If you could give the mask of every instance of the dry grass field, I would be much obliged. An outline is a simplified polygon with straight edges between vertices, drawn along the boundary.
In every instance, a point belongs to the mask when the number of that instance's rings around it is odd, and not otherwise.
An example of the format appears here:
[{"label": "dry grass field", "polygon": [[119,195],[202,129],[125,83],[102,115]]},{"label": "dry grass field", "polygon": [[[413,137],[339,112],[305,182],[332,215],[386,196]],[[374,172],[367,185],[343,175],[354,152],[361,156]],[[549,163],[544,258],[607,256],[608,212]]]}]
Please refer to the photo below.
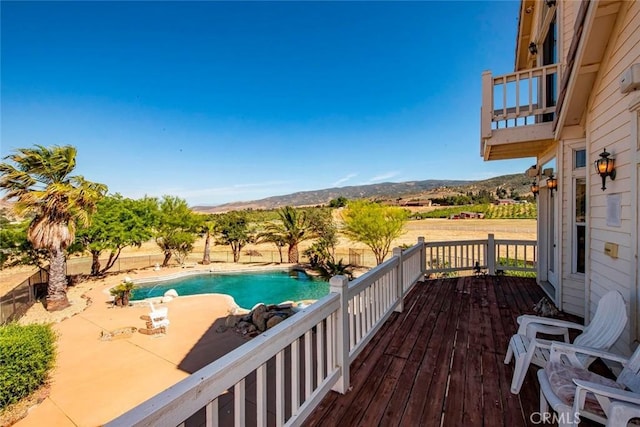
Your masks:
[{"label": "dry grass field", "polygon": [[[410,220],[405,227],[406,232],[393,243],[392,247],[399,246],[404,244],[411,245],[416,244],[418,237],[423,237],[429,242],[478,239],[487,238],[489,233],[493,233],[497,239],[513,239],[536,240],[536,220],[523,219],[505,220],[501,219],[497,220],[475,219],[459,220],[437,219]],[[137,248],[125,248],[121,256],[157,255],[160,253],[156,244],[152,240]],[[351,241],[345,237],[341,237],[337,248],[338,252],[346,251],[350,248],[368,248],[363,244]],[[255,250],[259,252],[270,252],[276,250],[274,244],[262,244],[258,245],[249,245],[243,248],[243,253],[248,251]],[[200,239],[196,242],[193,253],[202,255],[204,249],[204,239]],[[211,246],[211,252],[230,252],[229,246]],[[309,246],[311,242],[305,241],[300,245],[301,251]],[[286,247],[284,251],[286,255]]]}]

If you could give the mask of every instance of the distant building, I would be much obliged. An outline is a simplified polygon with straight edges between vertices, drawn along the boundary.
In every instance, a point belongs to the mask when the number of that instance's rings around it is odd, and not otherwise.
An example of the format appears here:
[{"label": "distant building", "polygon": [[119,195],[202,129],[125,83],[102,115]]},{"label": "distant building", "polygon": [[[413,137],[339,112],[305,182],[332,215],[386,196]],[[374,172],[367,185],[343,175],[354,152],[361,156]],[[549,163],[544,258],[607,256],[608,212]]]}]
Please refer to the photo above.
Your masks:
[{"label": "distant building", "polygon": [[497,205],[509,205],[516,204],[516,201],[512,199],[499,199],[493,202]]},{"label": "distant building", "polygon": [[463,219],[484,219],[485,215],[484,213],[474,212],[462,212],[458,215]]}]

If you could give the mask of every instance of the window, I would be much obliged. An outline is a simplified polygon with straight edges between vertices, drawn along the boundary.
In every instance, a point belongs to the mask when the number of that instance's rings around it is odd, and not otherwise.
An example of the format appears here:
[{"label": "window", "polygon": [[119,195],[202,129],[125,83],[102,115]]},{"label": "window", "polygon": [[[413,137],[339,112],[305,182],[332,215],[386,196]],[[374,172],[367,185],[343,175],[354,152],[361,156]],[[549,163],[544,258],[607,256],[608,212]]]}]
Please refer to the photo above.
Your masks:
[{"label": "window", "polygon": [[580,150],[575,150],[573,151],[574,155],[574,167],[573,165],[574,170],[577,169],[586,167],[586,149],[578,149]]},{"label": "window", "polygon": [[586,237],[586,179],[582,178],[577,178],[575,181],[574,191],[575,197],[574,233],[574,248],[573,267],[572,269],[574,273],[585,273],[585,259]]}]

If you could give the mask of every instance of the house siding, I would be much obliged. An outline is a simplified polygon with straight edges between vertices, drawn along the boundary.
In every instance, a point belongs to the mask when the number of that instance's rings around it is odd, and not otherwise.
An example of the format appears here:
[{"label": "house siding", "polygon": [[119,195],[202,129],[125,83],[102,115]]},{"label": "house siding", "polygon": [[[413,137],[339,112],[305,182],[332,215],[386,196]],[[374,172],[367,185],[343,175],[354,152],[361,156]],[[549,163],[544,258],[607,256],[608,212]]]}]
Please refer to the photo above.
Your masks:
[{"label": "house siding", "polygon": [[562,161],[562,170],[561,174],[566,184],[561,186],[562,192],[562,206],[560,210],[562,223],[561,232],[561,246],[562,250],[561,261],[562,265],[561,270],[562,280],[561,294],[563,311],[582,317],[585,316],[585,294],[584,277],[578,274],[573,274],[573,236],[574,220],[573,184],[574,178],[584,177],[586,171],[576,171],[574,175],[573,164],[573,153],[575,148],[584,148],[584,140],[565,140],[562,145],[562,156],[558,156]]},{"label": "house siding", "polygon": [[[592,318],[600,298],[608,291],[614,289],[622,293],[629,310],[635,293],[632,287],[631,267],[636,262],[632,245],[633,216],[631,191],[635,191],[632,181],[633,155],[631,148],[636,143],[631,141],[631,113],[628,109],[630,97],[620,92],[619,79],[623,72],[635,63],[640,62],[640,2],[622,2],[621,9],[595,83],[586,118],[588,166],[593,164],[605,147],[616,161],[616,181],[606,180],[606,191],[601,190],[601,180],[590,167],[588,173],[589,220],[588,247],[590,262],[588,266],[590,313]],[[615,194],[621,195],[621,227],[607,226],[607,197]],[[632,326],[630,321],[621,337],[615,345],[613,350],[626,354],[630,353],[633,340]],[[614,259],[604,254],[605,241],[619,245],[618,258]],[[635,314],[629,313],[630,320]]]},{"label": "house siding", "polygon": [[560,47],[562,51],[560,52],[560,58],[566,58],[568,54],[571,43],[574,36],[574,28],[577,11],[580,4],[579,2],[569,1],[562,1],[557,4],[559,4],[560,24],[562,27]]}]

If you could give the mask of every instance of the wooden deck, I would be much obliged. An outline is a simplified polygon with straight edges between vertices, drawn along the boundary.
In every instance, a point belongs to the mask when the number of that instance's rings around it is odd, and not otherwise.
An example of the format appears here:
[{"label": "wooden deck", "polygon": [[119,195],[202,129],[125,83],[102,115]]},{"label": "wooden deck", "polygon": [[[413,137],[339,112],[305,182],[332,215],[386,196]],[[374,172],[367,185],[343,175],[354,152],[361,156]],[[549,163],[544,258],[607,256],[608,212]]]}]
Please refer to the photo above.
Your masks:
[{"label": "wooden deck", "polygon": [[[306,421],[304,425],[365,426],[386,425],[423,426],[510,426],[533,425],[531,415],[538,410],[539,390],[535,374],[537,367],[530,368],[520,394],[514,396],[509,389],[514,366],[503,363],[509,337],[516,332],[516,316],[532,312],[532,307],[545,295],[532,279],[488,276],[479,278],[469,277],[432,280],[417,284],[405,300],[404,312],[393,315],[351,366],[351,390],[343,396],[332,391]],[[573,316],[564,316],[568,320],[581,321]]]}]

